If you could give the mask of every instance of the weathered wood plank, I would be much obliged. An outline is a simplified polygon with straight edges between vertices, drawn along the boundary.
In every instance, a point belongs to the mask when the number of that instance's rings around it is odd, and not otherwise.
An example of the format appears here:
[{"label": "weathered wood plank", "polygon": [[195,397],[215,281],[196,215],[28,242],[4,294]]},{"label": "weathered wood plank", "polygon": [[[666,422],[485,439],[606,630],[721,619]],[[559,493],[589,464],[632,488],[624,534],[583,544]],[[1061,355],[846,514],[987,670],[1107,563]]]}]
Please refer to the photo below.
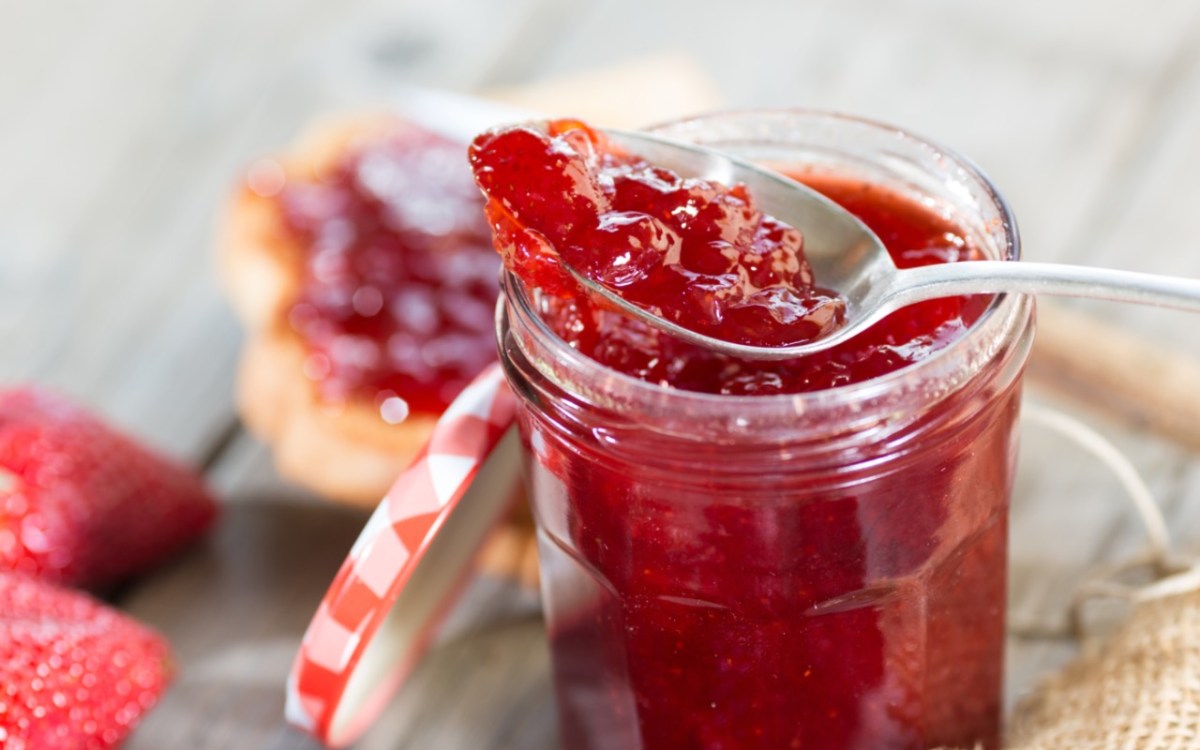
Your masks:
[{"label": "weathered wood plank", "polygon": [[[1151,90],[1157,97],[1148,107],[1157,116],[1148,121],[1120,170],[1111,175],[1092,208],[1086,225],[1071,242],[1070,254],[1073,261],[1200,277],[1200,266],[1195,219],[1200,192],[1194,176],[1200,165],[1200,94],[1200,23],[1191,26],[1188,46],[1170,60]],[[1102,319],[1117,321],[1174,348],[1200,359],[1200,337],[1196,336],[1194,317],[1171,311],[1097,304],[1078,305]]]},{"label": "weathered wood plank", "polygon": [[[282,146],[313,116],[341,108],[386,104],[389,88],[401,80],[466,88],[483,82],[536,2],[481,8],[461,0],[432,9],[368,0],[334,6],[322,3],[182,3],[177,7],[138,0],[121,0],[95,16],[26,11],[6,17],[0,39],[12,39],[29,64],[7,66],[0,89],[0,195],[6,219],[0,227],[0,381],[35,379],[91,400],[131,430],[181,456],[198,459],[233,419],[229,395],[239,336],[212,277],[211,231],[225,193],[245,162]],[[468,12],[483,22],[472,37],[449,33]],[[48,46],[15,40],[52,39]]]}]

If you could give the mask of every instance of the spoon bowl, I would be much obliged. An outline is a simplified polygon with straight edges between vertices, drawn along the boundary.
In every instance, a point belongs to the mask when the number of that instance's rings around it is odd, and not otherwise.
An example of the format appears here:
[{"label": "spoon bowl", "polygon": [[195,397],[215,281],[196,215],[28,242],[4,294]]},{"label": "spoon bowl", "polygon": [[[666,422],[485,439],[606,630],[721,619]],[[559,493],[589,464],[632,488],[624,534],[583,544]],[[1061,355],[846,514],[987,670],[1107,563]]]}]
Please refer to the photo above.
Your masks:
[{"label": "spoon bowl", "polygon": [[625,313],[657,329],[701,347],[743,359],[784,360],[815,353],[843,343],[902,307],[930,299],[973,294],[1022,293],[1085,297],[1169,307],[1200,312],[1200,281],[1196,280],[1082,266],[1006,261],[966,261],[899,270],[881,240],[861,221],[824,195],[775,171],[720,152],[650,134],[609,129],[604,132],[618,146],[676,174],[728,184],[744,183],[761,210],[800,230],[804,236],[804,250],[818,284],[841,295],[845,304],[845,323],[830,334],[803,344],[776,347],[740,344],[701,334],[662,318],[622,298],[613,291],[567,267],[578,283]]}]

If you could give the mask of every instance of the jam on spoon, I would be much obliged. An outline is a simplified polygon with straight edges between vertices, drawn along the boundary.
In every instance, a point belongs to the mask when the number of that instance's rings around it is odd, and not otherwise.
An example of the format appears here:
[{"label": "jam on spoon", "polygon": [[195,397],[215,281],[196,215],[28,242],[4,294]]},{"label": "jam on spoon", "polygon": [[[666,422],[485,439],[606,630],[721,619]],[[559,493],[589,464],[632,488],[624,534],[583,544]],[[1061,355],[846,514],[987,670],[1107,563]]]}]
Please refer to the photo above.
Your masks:
[{"label": "jam on spoon", "polygon": [[[680,176],[620,150],[600,133],[573,121],[550,122],[547,134],[524,128],[477,140],[470,151],[480,185],[494,198],[488,212],[495,223],[511,220],[540,232],[547,244],[512,259],[543,289],[569,289],[575,285],[563,282],[555,257],[629,300],[695,330],[742,342],[797,343],[820,337],[839,325],[843,310],[837,295],[818,288],[803,252],[803,234],[759,210],[745,188]],[[505,191],[517,182],[538,187],[532,191]],[[546,135],[555,148],[546,151]]]},{"label": "jam on spoon", "polygon": [[[577,121],[563,120],[491,131],[478,137],[469,151],[477,182],[488,197],[487,212],[507,266],[529,286],[542,290],[549,323],[573,346],[603,364],[648,381],[682,389],[731,394],[762,394],[818,390],[876,377],[923,358],[963,332],[987,308],[988,297],[940,299],[903,308],[851,342],[799,359],[775,362],[739,360],[677,340],[616,311],[582,290],[560,262],[663,318],[726,341],[781,347],[820,339],[841,324],[845,308],[836,293],[820,288],[804,255],[803,233],[759,211],[744,187],[682,177],[618,149],[600,133]],[[791,175],[822,192],[860,218],[879,236],[900,268],[979,257],[965,233],[953,223],[897,193],[885,193],[875,186],[822,173]]]}]

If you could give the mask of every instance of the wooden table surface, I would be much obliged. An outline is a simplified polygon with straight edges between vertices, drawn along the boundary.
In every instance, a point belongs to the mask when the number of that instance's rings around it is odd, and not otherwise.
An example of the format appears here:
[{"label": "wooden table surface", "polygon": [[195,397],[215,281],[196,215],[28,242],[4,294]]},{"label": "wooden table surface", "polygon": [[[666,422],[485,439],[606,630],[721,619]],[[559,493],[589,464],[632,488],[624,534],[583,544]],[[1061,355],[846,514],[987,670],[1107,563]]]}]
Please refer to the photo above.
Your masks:
[{"label": "wooden table surface", "polygon": [[[231,403],[231,384],[241,335],[213,280],[212,229],[224,192],[249,160],[277,149],[315,114],[380,105],[399,83],[467,90],[514,85],[667,51],[691,56],[733,105],[802,105],[851,111],[893,121],[956,147],[976,159],[1008,195],[1021,221],[1027,257],[1200,276],[1200,5],[1191,0],[1014,0],[1001,4],[966,4],[949,0],[743,0],[737,3],[553,0],[341,0],[107,0],[0,1],[0,381],[36,380],[75,394],[132,432],[206,471],[228,507],[213,537],[178,561],[122,590],[114,602],[169,635],[178,656],[181,676],[129,743],[129,748],[314,748],[315,744],[282,722],[283,680],[309,615],[365,518],[362,513],[322,502],[274,477],[267,451],[241,430]],[[498,581],[479,581],[457,629],[420,668],[362,748],[555,748],[556,729],[545,644],[534,598]],[[1086,569],[1136,550],[1144,538],[1115,483],[1076,447],[1027,424],[1013,512],[1011,620],[1053,626]],[[1108,419],[1102,409],[1076,413],[1109,435],[1146,475],[1182,548],[1200,549],[1200,461],[1183,447]],[[1177,313],[1096,305],[1077,306],[1178,351],[1200,358],[1195,319]],[[1073,652],[1070,642],[1013,636],[1009,653],[1009,699]]]}]

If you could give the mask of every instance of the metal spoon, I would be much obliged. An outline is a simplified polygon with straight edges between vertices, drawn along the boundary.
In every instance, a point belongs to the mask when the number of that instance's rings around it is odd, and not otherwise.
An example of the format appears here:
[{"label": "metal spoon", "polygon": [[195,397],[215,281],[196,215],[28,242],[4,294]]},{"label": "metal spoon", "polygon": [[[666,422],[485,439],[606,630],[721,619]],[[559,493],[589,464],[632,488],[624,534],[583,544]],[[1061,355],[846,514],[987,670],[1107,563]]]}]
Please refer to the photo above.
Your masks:
[{"label": "metal spoon", "polygon": [[984,293],[1024,293],[1084,297],[1162,306],[1200,312],[1200,281],[1140,273],[1070,265],[1004,261],[974,261],[938,264],[910,269],[897,269],[881,241],[858,219],[823,195],[778,173],[726,154],[644,133],[608,130],[606,135],[628,151],[686,177],[696,177],[728,184],[745,183],[761,210],[801,230],[805,238],[804,249],[819,284],[842,295],[846,304],[845,324],[829,335],[808,343],[777,347],[738,344],[704,335],[652,314],[571,268],[567,269],[581,285],[631,316],[676,337],[705,348],[743,359],[780,360],[814,353],[844,342],[898,309],[928,299]]}]

